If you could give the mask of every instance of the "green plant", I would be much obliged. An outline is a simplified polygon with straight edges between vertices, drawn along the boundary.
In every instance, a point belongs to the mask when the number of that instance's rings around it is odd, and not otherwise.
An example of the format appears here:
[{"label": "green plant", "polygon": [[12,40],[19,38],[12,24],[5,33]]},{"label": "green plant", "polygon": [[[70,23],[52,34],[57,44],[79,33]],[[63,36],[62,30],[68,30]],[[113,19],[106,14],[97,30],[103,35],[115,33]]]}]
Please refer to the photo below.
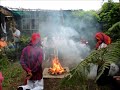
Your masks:
[{"label": "green plant", "polygon": [[7,68],[10,63],[8,60],[9,59],[5,56],[3,56],[0,60],[0,71],[5,68]]},{"label": "green plant", "polygon": [[106,33],[107,34],[112,38],[112,41],[116,41],[116,40],[120,39],[120,21],[116,23],[110,28],[108,30]]},{"label": "green plant", "polygon": [[6,56],[9,60],[10,61],[16,61],[16,53],[15,49],[10,49],[6,50]]},{"label": "green plant", "polygon": [[20,40],[20,44],[21,48],[26,46],[30,41],[30,37],[26,36],[22,36]]},{"label": "green plant", "polygon": [[3,85],[3,87],[7,87],[11,85],[9,84],[12,84],[16,82],[16,83],[20,81],[21,79],[21,75],[23,71],[21,67],[18,63],[11,63],[13,64],[8,64],[6,69],[5,67],[3,68],[1,69],[3,70],[1,70],[3,74],[4,78]]},{"label": "green plant", "polygon": [[18,49],[12,48],[14,49],[6,49],[5,53],[7,53],[5,55],[9,60],[13,62],[19,59],[20,59],[21,53],[24,47],[28,44],[30,40],[29,41],[29,37],[25,36],[22,36],[20,40],[19,47]]},{"label": "green plant", "polygon": [[120,21],[120,17],[119,19],[120,15],[120,10],[119,6],[120,8],[120,3],[108,2],[110,3],[104,3],[99,14],[101,25],[102,23],[102,28],[105,32],[106,31],[111,27],[112,27],[112,25]]},{"label": "green plant", "polygon": [[116,62],[114,63],[118,62],[119,59],[120,61],[120,41],[116,41],[118,42],[113,43],[106,48],[101,49],[99,50],[95,50],[92,52],[91,53],[86,59],[82,61],[74,68],[70,71],[70,75],[69,75],[63,79],[64,80],[60,83],[63,85],[70,85],[74,86],[75,84],[79,84],[86,85],[87,77],[88,72],[89,74],[90,67],[90,63],[96,64],[98,65],[102,65],[100,68],[98,75],[95,81],[99,79],[99,78],[102,74],[104,72],[105,68],[108,68],[111,63]]}]

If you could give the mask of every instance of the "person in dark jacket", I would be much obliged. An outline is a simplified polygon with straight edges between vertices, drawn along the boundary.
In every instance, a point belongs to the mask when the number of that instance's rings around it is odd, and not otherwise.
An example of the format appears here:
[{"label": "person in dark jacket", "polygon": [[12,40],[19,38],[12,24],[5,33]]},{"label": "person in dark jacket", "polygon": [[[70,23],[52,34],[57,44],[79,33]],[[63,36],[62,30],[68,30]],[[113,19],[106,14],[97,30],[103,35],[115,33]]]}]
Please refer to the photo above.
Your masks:
[{"label": "person in dark jacket", "polygon": [[41,45],[40,35],[37,33],[33,33],[31,39],[30,43],[23,49],[22,54],[20,59],[20,63],[23,69],[26,71],[27,75],[27,84],[23,86],[19,86],[18,90],[27,90],[25,89],[32,90],[43,90],[43,80],[42,76],[43,78],[42,71],[42,65],[43,55],[43,51]]},{"label": "person in dark jacket", "polygon": [[101,32],[97,32],[99,33],[96,33],[95,37],[97,41],[96,48],[97,49],[108,47],[106,46],[109,45],[111,42],[111,38],[105,34]]}]

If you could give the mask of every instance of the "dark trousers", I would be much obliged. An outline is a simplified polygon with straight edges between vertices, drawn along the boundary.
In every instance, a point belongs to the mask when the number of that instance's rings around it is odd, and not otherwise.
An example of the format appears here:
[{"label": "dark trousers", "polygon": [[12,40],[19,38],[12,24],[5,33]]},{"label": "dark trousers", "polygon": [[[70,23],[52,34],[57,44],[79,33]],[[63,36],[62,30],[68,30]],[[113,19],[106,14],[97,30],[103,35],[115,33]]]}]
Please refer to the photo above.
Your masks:
[{"label": "dark trousers", "polygon": [[[103,86],[107,85],[107,86],[111,87],[111,90],[120,90],[120,84],[117,80],[112,77],[114,76],[108,76],[110,68],[111,67],[107,68],[104,70],[104,72],[97,81],[97,85],[99,86]],[[100,66],[98,66],[98,70],[99,70]],[[96,72],[98,73],[99,71]]]}]

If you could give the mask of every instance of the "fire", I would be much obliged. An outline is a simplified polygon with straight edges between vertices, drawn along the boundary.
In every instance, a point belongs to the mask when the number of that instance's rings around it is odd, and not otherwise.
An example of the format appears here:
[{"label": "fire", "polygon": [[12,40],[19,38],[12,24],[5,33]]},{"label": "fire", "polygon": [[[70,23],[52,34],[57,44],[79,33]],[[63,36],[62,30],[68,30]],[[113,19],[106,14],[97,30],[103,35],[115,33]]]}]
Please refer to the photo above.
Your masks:
[{"label": "fire", "polygon": [[49,71],[49,73],[53,75],[61,74],[65,72],[65,70],[61,65],[59,61],[58,57],[55,57],[52,61],[52,67],[53,65],[52,69],[50,66]]}]

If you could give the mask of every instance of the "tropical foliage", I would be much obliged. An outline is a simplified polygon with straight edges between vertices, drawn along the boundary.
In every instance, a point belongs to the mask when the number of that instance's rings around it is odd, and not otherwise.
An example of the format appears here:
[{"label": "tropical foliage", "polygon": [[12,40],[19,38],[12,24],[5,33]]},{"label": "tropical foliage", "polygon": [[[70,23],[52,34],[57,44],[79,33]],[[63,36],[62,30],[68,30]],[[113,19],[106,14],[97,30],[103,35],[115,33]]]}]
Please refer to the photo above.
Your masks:
[{"label": "tropical foliage", "polygon": [[86,59],[79,63],[75,68],[70,71],[70,75],[68,76],[64,79],[63,78],[62,84],[65,85],[70,85],[81,84],[85,85],[86,81],[88,80],[87,76],[89,72],[90,68],[90,64],[92,63],[97,65],[101,65],[100,69],[99,70],[98,76],[97,76],[95,81],[101,76],[105,69],[109,67],[110,64],[114,62],[115,63],[119,62],[117,61],[120,60],[120,41],[116,41],[118,42],[113,43],[106,48],[101,49],[99,50],[95,50],[87,57],[86,58]]},{"label": "tropical foliage", "polygon": [[22,49],[29,43],[30,39],[29,37],[23,36],[22,36],[20,40],[19,48],[15,49],[17,48],[12,48],[6,47],[6,48],[1,50],[0,53],[0,58],[2,62],[2,58],[6,57],[8,60],[13,62],[14,61],[19,60],[21,53]]},{"label": "tropical foliage", "polygon": [[[96,14],[96,20],[98,20],[98,22],[100,22],[102,26],[102,30],[107,32],[106,33],[113,39],[111,40],[115,42],[113,43],[106,48],[98,50],[93,50],[89,56],[87,57],[74,68],[70,71],[70,75],[69,75],[65,78],[63,79],[62,84],[63,85],[70,85],[74,86],[76,84],[80,84],[87,85],[86,82],[88,80],[87,76],[90,70],[90,67],[91,63],[98,65],[102,65],[101,66],[99,70],[99,72],[95,80],[95,81],[99,79],[100,75],[101,76],[105,69],[109,67],[112,62],[117,63],[120,58],[120,40],[119,42],[120,36],[119,38],[120,34],[120,21],[119,23],[120,19],[120,3],[115,3],[111,2],[111,0],[109,0],[109,2],[108,3],[104,3],[104,4],[99,12],[99,18]],[[79,12],[80,13],[75,13],[75,15],[77,15],[81,17],[82,17],[82,15],[82,14],[86,15],[83,12],[81,13]],[[94,15],[95,15],[95,14],[91,14]]]},{"label": "tropical foliage", "polygon": [[104,3],[104,5],[103,5],[101,10],[99,14],[100,20],[101,23],[103,28],[101,29],[105,31],[107,31],[111,26],[112,28],[113,23],[114,25],[115,23],[120,21],[120,17],[119,19],[120,15],[120,3],[116,3],[110,2],[108,3]]},{"label": "tropical foliage", "polygon": [[107,34],[112,38],[112,41],[116,41],[116,40],[120,39],[120,21],[116,23],[110,28],[108,30],[106,33]]}]

